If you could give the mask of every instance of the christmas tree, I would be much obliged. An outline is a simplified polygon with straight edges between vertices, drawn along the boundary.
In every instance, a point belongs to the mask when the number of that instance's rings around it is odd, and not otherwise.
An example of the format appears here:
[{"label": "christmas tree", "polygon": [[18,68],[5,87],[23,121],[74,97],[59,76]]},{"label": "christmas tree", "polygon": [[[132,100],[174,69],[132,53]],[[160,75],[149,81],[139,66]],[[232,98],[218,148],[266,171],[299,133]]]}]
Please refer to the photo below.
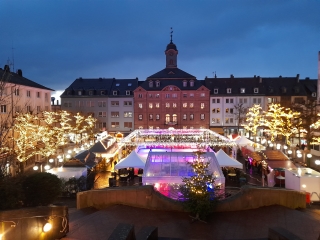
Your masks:
[{"label": "christmas tree", "polygon": [[186,163],[191,166],[195,174],[190,177],[184,177],[182,180],[183,184],[180,186],[180,190],[184,197],[183,203],[186,210],[190,212],[193,220],[200,220],[202,221],[207,219],[217,203],[217,196],[215,193],[215,178],[211,172],[210,173],[208,169],[210,162],[203,157],[204,152],[198,151],[194,153],[196,154],[196,158],[191,162]]}]

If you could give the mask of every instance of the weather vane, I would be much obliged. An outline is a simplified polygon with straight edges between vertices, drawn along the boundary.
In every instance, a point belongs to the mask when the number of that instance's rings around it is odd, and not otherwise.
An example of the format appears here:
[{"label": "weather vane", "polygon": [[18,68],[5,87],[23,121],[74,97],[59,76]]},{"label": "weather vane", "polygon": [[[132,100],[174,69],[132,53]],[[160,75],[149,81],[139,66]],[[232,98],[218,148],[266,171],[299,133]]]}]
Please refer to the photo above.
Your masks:
[{"label": "weather vane", "polygon": [[171,41],[170,43],[172,43],[172,35],[173,31],[171,26],[171,33],[170,31],[171,35],[170,33]]}]

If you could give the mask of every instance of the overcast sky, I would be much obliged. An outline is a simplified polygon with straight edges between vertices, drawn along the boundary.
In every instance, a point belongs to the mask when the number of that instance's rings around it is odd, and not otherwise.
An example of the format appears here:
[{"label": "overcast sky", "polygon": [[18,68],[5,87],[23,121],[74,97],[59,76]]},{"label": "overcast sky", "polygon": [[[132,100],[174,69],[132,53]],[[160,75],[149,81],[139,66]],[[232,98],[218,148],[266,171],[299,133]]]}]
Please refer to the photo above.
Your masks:
[{"label": "overcast sky", "polygon": [[214,72],[220,77],[229,77],[231,73],[236,77],[250,77],[256,75],[264,77],[292,77],[299,73],[301,78],[309,77],[316,80],[318,69],[318,51],[320,51],[320,0],[303,1],[297,0],[234,0],[230,1],[226,0],[132,0],[128,1],[114,0],[0,0],[0,67],[2,68],[9,60],[14,63],[14,70],[22,69],[24,77],[55,90],[62,90],[69,86],[76,78],[137,78],[142,80],[165,67],[165,58],[164,51],[170,40],[170,27],[173,27],[173,41],[178,47],[178,67],[202,80],[207,76],[212,77]]}]

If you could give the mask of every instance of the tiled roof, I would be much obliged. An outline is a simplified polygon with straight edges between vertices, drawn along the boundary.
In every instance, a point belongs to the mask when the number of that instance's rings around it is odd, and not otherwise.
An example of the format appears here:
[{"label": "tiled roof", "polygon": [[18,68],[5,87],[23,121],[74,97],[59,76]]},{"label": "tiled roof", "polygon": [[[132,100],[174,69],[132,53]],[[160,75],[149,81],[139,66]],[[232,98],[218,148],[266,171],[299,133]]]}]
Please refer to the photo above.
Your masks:
[{"label": "tiled roof", "polygon": [[166,68],[148,77],[147,80],[150,79],[176,79],[196,79],[196,77],[178,68]]},{"label": "tiled roof", "polygon": [[[126,96],[128,97],[133,96],[133,92],[138,86],[138,80],[137,78],[135,79],[115,79],[111,87],[111,91],[109,93],[109,97],[121,97]],[[117,95],[113,95],[113,91],[117,91]],[[127,92],[128,91],[130,92]]]},{"label": "tiled roof", "polygon": [[2,69],[0,67],[0,77],[1,81],[6,81],[9,83],[25,86],[31,87],[48,90],[53,91],[55,91],[54,90],[37,83],[22,76],[22,72],[21,70],[17,70],[21,73],[19,74],[11,72],[6,72]]},{"label": "tiled roof", "polygon": [[118,91],[117,96],[126,95],[127,90],[133,91],[138,85],[138,79],[124,79],[106,78],[102,78],[88,79],[78,78],[67,88],[65,90],[61,96],[62,97],[78,96],[77,91],[82,91],[82,96],[89,95],[89,91],[92,91],[90,97],[97,96],[101,96],[101,91],[105,91],[103,95],[107,95],[112,96],[114,91]]},{"label": "tiled roof", "polygon": [[[316,90],[316,81],[310,80],[312,82],[305,82],[308,80],[300,80],[299,76],[295,77],[284,77],[266,78],[257,76],[259,77],[243,78],[206,78],[204,81],[207,88],[211,90],[211,94],[214,94],[214,89],[218,89],[218,94],[213,95],[228,95],[227,89],[232,89],[230,95],[252,95],[287,96],[297,96],[308,95],[307,89],[308,90],[315,88]],[[241,89],[244,90],[244,92],[241,92]],[[256,88],[259,91],[255,91]]]},{"label": "tiled roof", "polygon": [[164,88],[171,85],[174,86],[175,86],[182,90],[196,90],[203,86],[204,82],[205,81],[196,80],[192,80],[194,81],[194,85],[192,88],[190,85],[190,79],[187,83],[187,86],[185,87],[183,86],[183,82],[181,79],[175,80],[162,80],[160,81],[160,85],[161,86],[157,87],[156,86],[155,80],[153,83],[153,87],[150,87],[149,82],[148,80],[144,81],[139,81],[139,86],[148,91],[160,91]]}]

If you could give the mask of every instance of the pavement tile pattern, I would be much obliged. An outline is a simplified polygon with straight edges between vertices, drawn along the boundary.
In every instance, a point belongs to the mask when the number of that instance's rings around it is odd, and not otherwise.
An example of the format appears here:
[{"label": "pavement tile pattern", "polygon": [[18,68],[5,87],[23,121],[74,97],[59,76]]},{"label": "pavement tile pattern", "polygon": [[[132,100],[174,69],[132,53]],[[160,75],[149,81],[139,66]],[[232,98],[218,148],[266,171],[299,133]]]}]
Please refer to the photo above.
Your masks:
[{"label": "pavement tile pattern", "polygon": [[81,218],[73,218],[72,215],[78,211],[70,212],[70,231],[64,239],[92,240],[107,239],[119,223],[126,223],[134,225],[136,234],[143,226],[154,226],[158,227],[158,236],[164,239],[175,238],[189,240],[218,239],[266,239],[268,235],[268,231],[269,227],[282,227],[303,239],[308,240],[316,240],[320,235],[320,205],[312,206],[302,210],[296,210],[290,209],[280,206],[274,206],[264,207],[252,210],[230,212],[214,213],[208,223],[198,222],[200,221],[192,222],[187,213],[177,212],[156,211],[120,205],[115,205],[102,210],[92,213]]}]

